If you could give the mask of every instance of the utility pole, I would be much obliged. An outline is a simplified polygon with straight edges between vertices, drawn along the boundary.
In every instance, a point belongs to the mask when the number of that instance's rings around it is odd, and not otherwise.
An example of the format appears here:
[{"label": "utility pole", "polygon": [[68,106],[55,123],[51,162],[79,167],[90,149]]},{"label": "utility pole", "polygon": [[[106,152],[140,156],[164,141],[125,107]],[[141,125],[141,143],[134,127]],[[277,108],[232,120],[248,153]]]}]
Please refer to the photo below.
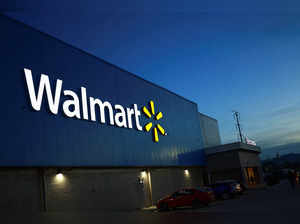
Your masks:
[{"label": "utility pole", "polygon": [[235,111],[233,111],[233,115],[236,122],[236,127],[237,127],[240,139],[240,142],[243,142],[242,134],[241,130],[240,121],[239,112]]}]

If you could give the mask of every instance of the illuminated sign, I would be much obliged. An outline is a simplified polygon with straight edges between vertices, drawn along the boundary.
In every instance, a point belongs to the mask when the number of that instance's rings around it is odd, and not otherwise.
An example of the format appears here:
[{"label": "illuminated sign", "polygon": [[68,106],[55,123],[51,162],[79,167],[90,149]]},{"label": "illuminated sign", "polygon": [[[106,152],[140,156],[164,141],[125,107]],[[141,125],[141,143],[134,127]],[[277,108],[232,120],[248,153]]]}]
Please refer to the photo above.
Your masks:
[{"label": "illuminated sign", "polygon": [[[158,112],[155,116],[155,111],[154,102],[152,101],[150,101],[150,113],[146,106],[143,107],[143,111],[148,118],[151,118],[152,116],[153,115],[156,120],[160,120],[163,116],[162,112]],[[156,124],[156,127],[153,128],[153,138],[155,142],[159,142],[158,131],[163,135],[167,135],[164,129],[160,124]],[[150,131],[154,123],[150,122],[145,125],[145,129],[148,133]]]},{"label": "illuminated sign", "polygon": [[[54,93],[51,89],[48,75],[41,74],[39,85],[36,90],[34,85],[31,70],[24,68],[25,77],[30,100],[32,108],[37,111],[40,111],[44,93],[46,91],[47,102],[51,113],[57,115],[59,110],[61,93],[69,99],[64,100],[62,104],[63,113],[68,117],[87,120],[96,121],[96,108],[98,108],[100,112],[100,123],[105,124],[107,119],[106,115],[108,115],[109,123],[111,125],[115,125],[119,127],[133,129],[133,122],[135,122],[136,129],[143,132],[143,128],[140,123],[141,112],[138,108],[137,104],[133,104],[133,108],[125,108],[121,105],[117,104],[113,106],[110,102],[91,97],[87,97],[86,87],[81,87],[81,95],[79,96],[74,91],[68,90],[62,90],[63,80],[57,79]],[[166,135],[165,130],[158,123],[153,130],[154,139],[155,143],[159,141],[157,128],[162,135]],[[150,100],[151,114],[146,107],[143,107],[143,111],[150,119],[154,114],[154,102]],[[152,122],[145,125],[145,129],[148,133],[152,126]],[[163,115],[160,111],[155,117],[156,120],[161,119]],[[81,115],[81,109],[82,111],[82,118]]]}]

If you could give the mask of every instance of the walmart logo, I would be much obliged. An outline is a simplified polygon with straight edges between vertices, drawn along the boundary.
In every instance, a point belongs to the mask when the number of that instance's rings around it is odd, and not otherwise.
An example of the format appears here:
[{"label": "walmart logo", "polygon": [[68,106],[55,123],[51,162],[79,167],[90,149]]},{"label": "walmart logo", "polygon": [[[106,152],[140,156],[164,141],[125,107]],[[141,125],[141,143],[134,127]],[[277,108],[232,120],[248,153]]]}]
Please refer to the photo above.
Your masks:
[{"label": "walmart logo", "polygon": [[[48,107],[52,114],[57,115],[59,111],[61,111],[66,117],[80,119],[96,122],[103,124],[109,123],[110,125],[119,127],[120,128],[124,128],[133,129],[135,123],[136,130],[150,132],[151,128],[153,131],[153,136],[154,142],[159,142],[159,133],[164,136],[167,134],[162,126],[156,122],[155,123],[149,122],[143,127],[140,122],[141,111],[138,108],[138,104],[133,104],[133,108],[123,106],[119,104],[112,105],[109,101],[105,101],[98,98],[87,96],[87,90],[84,86],[80,88],[82,94],[80,94],[68,89],[63,90],[63,81],[59,79],[56,80],[56,84],[54,89],[51,87],[48,75],[41,74],[38,86],[34,85],[32,73],[31,69],[24,68],[24,72],[29,96],[32,108],[36,111],[40,111],[41,109],[43,98],[47,99]],[[160,120],[163,116],[162,112],[155,113],[154,103],[151,99],[150,104],[150,112],[145,105],[142,109],[145,114],[150,120],[153,116],[156,121]],[[63,94],[64,99],[60,99]],[[153,130],[151,126],[155,126]],[[62,110],[58,109],[62,107]]]},{"label": "walmart logo", "polygon": [[[162,118],[163,118],[163,116],[162,112],[157,112],[159,113],[155,114],[155,110],[154,103],[151,99],[150,104],[150,112],[147,107],[144,106],[142,109],[145,115],[150,119],[154,116],[154,119],[158,121],[159,120]],[[152,129],[153,131],[153,136],[154,142],[159,142],[158,131],[164,136],[168,135],[167,134],[164,129],[160,124],[156,124],[156,126]],[[147,132],[149,132],[151,129],[153,125],[153,123],[152,122],[148,122],[144,127]]]}]

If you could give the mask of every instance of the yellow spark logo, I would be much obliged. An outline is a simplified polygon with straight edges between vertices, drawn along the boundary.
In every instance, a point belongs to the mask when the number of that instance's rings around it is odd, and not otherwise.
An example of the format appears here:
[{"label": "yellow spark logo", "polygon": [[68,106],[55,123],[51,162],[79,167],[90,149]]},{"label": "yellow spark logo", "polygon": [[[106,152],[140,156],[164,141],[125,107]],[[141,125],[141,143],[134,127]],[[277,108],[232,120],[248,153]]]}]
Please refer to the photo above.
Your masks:
[{"label": "yellow spark logo", "polygon": [[[142,109],[145,114],[148,118],[151,118],[152,116],[153,115],[156,120],[160,120],[163,116],[162,112],[158,112],[155,116],[155,112],[154,103],[151,99],[150,104],[150,112],[145,105]],[[153,132],[153,137],[155,142],[159,142],[158,131],[163,135],[167,135],[167,134],[164,129],[160,124],[158,124],[154,127]],[[152,122],[148,122],[144,127],[147,132],[149,132],[151,129],[153,125],[153,123]]]}]

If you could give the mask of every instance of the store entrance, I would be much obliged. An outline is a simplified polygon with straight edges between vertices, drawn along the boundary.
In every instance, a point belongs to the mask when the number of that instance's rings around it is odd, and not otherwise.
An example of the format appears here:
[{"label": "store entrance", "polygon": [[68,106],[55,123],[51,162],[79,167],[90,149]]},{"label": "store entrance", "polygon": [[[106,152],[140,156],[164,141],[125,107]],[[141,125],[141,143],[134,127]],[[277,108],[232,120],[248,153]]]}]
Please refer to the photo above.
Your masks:
[{"label": "store entrance", "polygon": [[254,185],[259,184],[259,177],[258,168],[256,167],[249,167],[245,168],[245,169],[247,176],[247,181],[249,185]]}]

